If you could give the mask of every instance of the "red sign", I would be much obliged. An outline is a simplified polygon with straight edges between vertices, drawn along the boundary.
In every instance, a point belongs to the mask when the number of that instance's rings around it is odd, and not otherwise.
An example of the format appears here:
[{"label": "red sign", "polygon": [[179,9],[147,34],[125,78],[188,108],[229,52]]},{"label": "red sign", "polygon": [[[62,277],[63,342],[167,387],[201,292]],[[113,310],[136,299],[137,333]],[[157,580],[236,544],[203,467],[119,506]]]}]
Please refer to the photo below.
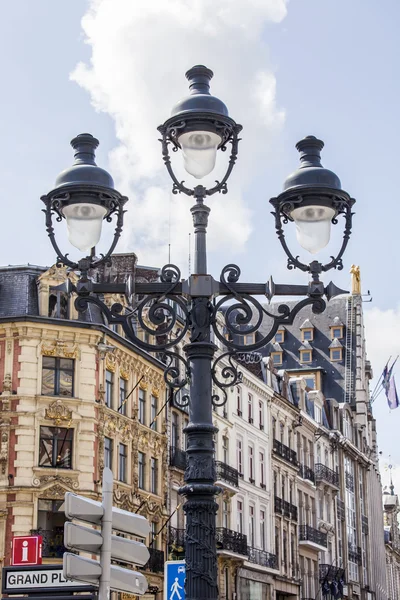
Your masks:
[{"label": "red sign", "polygon": [[14,537],[12,541],[12,565],[16,565],[20,566],[27,565],[37,565],[42,564],[42,536],[38,535],[33,536]]}]

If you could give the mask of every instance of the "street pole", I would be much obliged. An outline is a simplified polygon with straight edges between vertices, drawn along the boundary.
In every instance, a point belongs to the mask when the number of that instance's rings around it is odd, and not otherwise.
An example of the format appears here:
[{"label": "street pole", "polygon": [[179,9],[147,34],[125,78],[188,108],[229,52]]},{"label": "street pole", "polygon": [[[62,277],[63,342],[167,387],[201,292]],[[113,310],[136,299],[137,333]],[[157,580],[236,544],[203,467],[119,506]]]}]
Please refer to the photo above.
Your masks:
[{"label": "street pole", "polygon": [[[214,436],[218,430],[212,423],[212,361],[217,348],[211,341],[211,329],[212,305],[208,296],[204,295],[193,298],[190,311],[190,342],[184,349],[191,367],[189,416],[189,423],[185,430],[187,438],[187,466],[184,477],[185,483],[179,492],[187,498],[183,508],[186,515],[186,543],[185,548],[186,570],[186,600],[218,600],[216,537],[216,515],[218,507],[214,496],[220,491],[215,485],[216,476],[214,448]],[[201,185],[195,189],[196,204],[191,210],[193,217],[195,241],[194,275],[207,275],[206,231],[210,209],[203,203],[205,190]]]},{"label": "street pole", "polygon": [[99,587],[98,600],[110,600],[110,594],[111,567],[112,541],[112,519],[113,497],[113,477],[110,469],[105,468],[103,472],[102,493],[102,504],[104,511],[102,521],[102,531],[103,541],[100,552],[100,565],[102,570],[99,582]]}]

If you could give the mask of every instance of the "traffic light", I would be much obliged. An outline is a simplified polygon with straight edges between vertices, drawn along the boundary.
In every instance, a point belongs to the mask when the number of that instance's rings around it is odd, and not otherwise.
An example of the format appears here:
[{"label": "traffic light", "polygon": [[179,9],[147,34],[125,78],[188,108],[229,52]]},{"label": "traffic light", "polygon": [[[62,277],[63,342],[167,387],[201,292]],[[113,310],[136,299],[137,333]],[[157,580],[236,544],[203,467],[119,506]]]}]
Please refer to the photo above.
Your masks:
[{"label": "traffic light", "polygon": [[80,581],[94,585],[99,585],[99,600],[108,600],[110,590],[142,595],[146,592],[148,584],[144,574],[132,570],[111,565],[111,559],[117,560],[141,566],[147,563],[149,556],[149,551],[143,543],[112,535],[113,529],[140,537],[146,537],[150,531],[149,522],[142,516],[116,508],[112,507],[113,487],[113,477],[110,469],[104,467],[103,476],[103,494],[101,503],[69,492],[65,493],[65,514],[68,519],[75,519],[100,526],[100,531],[70,522],[66,522],[64,526],[64,544],[66,548],[76,551],[82,551],[92,554],[99,554],[99,561],[87,558],[68,552],[64,553],[63,562],[63,573],[65,578]]}]

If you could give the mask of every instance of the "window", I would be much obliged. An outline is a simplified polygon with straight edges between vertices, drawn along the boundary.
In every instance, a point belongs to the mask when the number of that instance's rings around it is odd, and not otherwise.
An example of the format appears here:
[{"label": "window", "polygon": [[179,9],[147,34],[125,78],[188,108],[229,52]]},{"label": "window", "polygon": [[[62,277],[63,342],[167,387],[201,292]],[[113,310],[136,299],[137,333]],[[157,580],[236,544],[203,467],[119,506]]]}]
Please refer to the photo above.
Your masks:
[{"label": "window", "polygon": [[223,527],[227,528],[228,530],[230,527],[230,521],[229,504],[227,501],[223,501],[222,510],[222,515]]},{"label": "window", "polygon": [[266,545],[266,533],[265,516],[265,512],[264,510],[260,510],[260,535],[261,549],[265,551]]},{"label": "window", "polygon": [[309,350],[300,350],[300,362],[305,363],[311,363],[312,361],[312,352]]},{"label": "window", "polygon": [[58,290],[54,288],[50,287],[49,293],[48,316],[51,318],[68,319],[69,298],[67,292]]},{"label": "window", "polygon": [[249,393],[248,396],[248,422],[252,424],[254,420],[253,415],[253,398],[252,394]]},{"label": "window", "polygon": [[249,479],[250,483],[254,483],[255,482],[254,477],[254,450],[252,446],[248,446],[249,467]]},{"label": "window", "polygon": [[342,348],[333,348],[331,349],[330,350],[330,360],[333,361],[341,361],[342,359]]},{"label": "window", "polygon": [[155,431],[157,430],[157,422],[158,404],[158,400],[156,396],[152,395],[151,398],[151,429]]},{"label": "window", "polygon": [[265,456],[263,451],[259,451],[259,458],[260,478],[260,487],[264,489],[266,488],[265,481]]},{"label": "window", "polygon": [[274,416],[272,419],[272,435],[273,439],[277,439],[276,436],[276,419]]},{"label": "window", "polygon": [[351,441],[352,441],[353,438],[352,433],[352,425],[351,418],[347,411],[343,411],[343,435]]},{"label": "window", "polygon": [[126,390],[127,382],[124,378],[120,378],[119,383],[119,403],[118,410],[121,414],[126,415],[127,413]]},{"label": "window", "polygon": [[48,467],[70,469],[72,468],[72,455],[73,433],[73,429],[43,426],[40,429],[39,465],[40,467]]},{"label": "window", "polygon": [[243,503],[240,499],[237,502],[237,530],[239,533],[243,533]]},{"label": "window", "polygon": [[242,441],[241,439],[237,439],[237,465],[238,471],[240,476],[243,476],[243,456],[242,445]]},{"label": "window", "polygon": [[237,412],[238,416],[242,416],[242,397],[241,390],[240,386],[237,386],[236,390],[237,404]]},{"label": "window", "polygon": [[139,402],[138,409],[138,417],[139,423],[145,425],[146,417],[145,418],[146,406],[146,391],[141,388],[139,389],[138,402]]},{"label": "window", "polygon": [[312,328],[302,329],[302,340],[303,342],[308,341],[313,341],[313,334],[314,332]]},{"label": "window", "polygon": [[223,462],[226,464],[229,464],[229,439],[225,436],[223,436],[222,439],[223,458]]},{"label": "window", "polygon": [[144,489],[145,489],[145,454],[141,452],[138,452],[138,484],[139,488]]},{"label": "window", "polygon": [[179,446],[179,418],[177,414],[178,413],[173,412],[172,414],[171,431],[171,444],[172,448],[178,448]]},{"label": "window", "polygon": [[113,385],[113,374],[110,370],[106,370],[105,385],[105,403],[107,407],[112,408]]},{"label": "window", "polygon": [[274,365],[281,365],[283,361],[282,355],[284,354],[281,352],[271,352],[271,355]]},{"label": "window", "polygon": [[156,548],[157,544],[157,533],[158,527],[156,522],[154,521],[151,522],[150,542],[152,546],[152,547]]},{"label": "window", "polygon": [[313,376],[306,376],[304,378],[307,388],[314,390],[315,388],[315,377]]},{"label": "window", "polygon": [[113,466],[113,442],[111,438],[105,437],[104,440],[104,466],[112,470]]},{"label": "window", "polygon": [[152,457],[151,460],[151,487],[150,491],[154,494],[158,494],[158,460]]},{"label": "window", "polygon": [[118,477],[119,481],[124,482],[128,481],[127,480],[127,446],[124,444],[120,443],[119,446],[119,460]]},{"label": "window", "polygon": [[73,397],[74,369],[74,360],[70,359],[43,356],[42,367],[42,395]]},{"label": "window", "polygon": [[263,401],[259,400],[259,426],[260,430],[264,430],[264,405]]},{"label": "window", "polygon": [[280,532],[278,527],[275,527],[275,554],[276,554],[278,569],[280,565]]},{"label": "window", "polygon": [[273,471],[273,482],[274,496],[277,496],[277,472],[275,471]]},{"label": "window", "polygon": [[251,345],[255,343],[255,335],[253,332],[252,334],[248,334],[244,336],[244,339],[245,345]]},{"label": "window", "polygon": [[332,327],[331,330],[331,335],[332,339],[342,339],[343,337],[343,328],[342,326],[340,327]]},{"label": "window", "polygon": [[[186,417],[184,420],[184,430],[188,427],[189,423],[189,421]],[[185,435],[184,438],[184,445],[185,451],[187,448],[187,435]]]},{"label": "window", "polygon": [[250,505],[249,508],[249,544],[252,548],[255,544],[255,532],[254,513],[255,511],[254,506]]},{"label": "window", "polygon": [[276,334],[275,335],[275,343],[280,343],[284,342],[284,330],[278,330]]}]

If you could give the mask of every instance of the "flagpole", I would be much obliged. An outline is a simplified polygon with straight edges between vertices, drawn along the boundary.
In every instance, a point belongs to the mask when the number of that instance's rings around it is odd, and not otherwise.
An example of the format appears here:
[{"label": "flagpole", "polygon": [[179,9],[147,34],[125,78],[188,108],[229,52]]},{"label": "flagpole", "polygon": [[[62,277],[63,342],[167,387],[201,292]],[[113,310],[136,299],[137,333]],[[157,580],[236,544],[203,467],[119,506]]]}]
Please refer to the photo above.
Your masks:
[{"label": "flagpole", "polygon": [[380,389],[379,392],[379,394],[378,392],[375,399],[375,394],[377,391],[377,389],[383,377],[383,374],[387,368],[389,363],[392,356],[391,354],[383,370],[377,383],[376,384],[374,389],[371,395],[371,404],[377,398],[381,391]]}]

